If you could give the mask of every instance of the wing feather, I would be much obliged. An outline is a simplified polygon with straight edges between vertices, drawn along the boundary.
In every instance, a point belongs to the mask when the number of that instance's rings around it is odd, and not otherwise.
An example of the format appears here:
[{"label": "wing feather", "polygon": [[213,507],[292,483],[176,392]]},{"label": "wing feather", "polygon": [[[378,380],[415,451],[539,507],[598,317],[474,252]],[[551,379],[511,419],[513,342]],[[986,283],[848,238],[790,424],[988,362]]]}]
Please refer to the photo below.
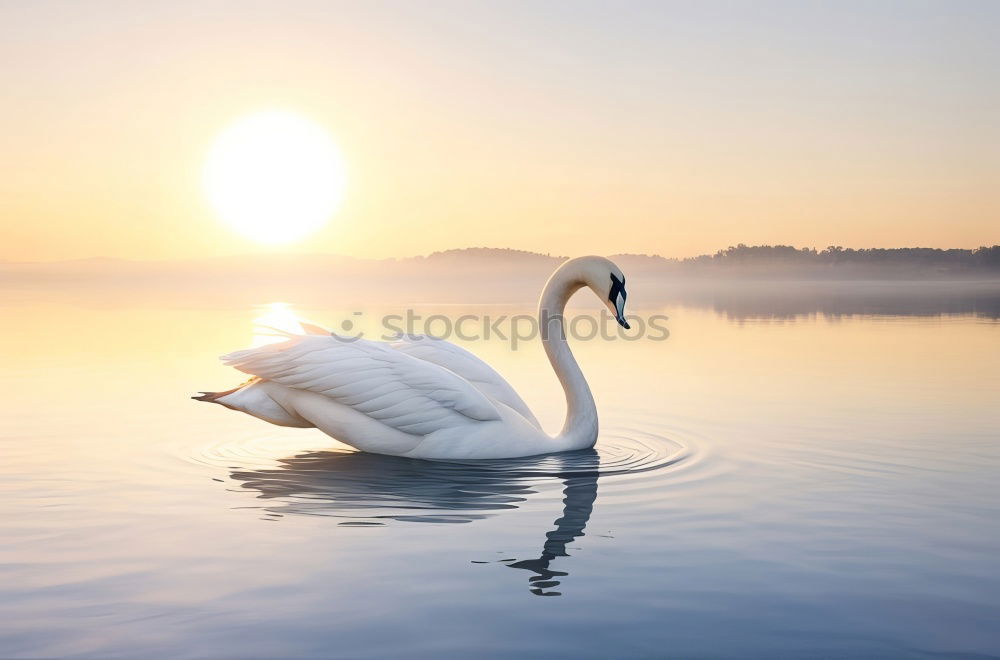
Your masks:
[{"label": "wing feather", "polygon": [[226,364],[246,373],[293,388],[315,392],[356,410],[393,428],[416,435],[427,435],[437,430],[454,427],[473,421],[500,420],[499,412],[483,392],[445,367],[407,354],[383,343],[331,335],[292,335],[286,341],[231,353],[221,358]]},{"label": "wing feather", "polygon": [[490,399],[508,406],[519,413],[535,426],[539,428],[539,423],[527,405],[506,380],[489,365],[472,353],[448,341],[428,336],[411,334],[402,334],[387,344],[397,351],[440,366],[456,374],[473,385]]}]

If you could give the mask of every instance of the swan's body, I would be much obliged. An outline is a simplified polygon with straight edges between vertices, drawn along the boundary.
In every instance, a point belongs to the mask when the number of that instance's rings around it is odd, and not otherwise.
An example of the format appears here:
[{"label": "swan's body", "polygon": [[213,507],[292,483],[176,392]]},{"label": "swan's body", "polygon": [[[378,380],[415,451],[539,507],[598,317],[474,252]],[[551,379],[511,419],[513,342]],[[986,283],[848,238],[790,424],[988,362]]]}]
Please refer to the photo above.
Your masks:
[{"label": "swan's body", "polygon": [[229,392],[211,393],[195,398],[218,403],[282,426],[315,427],[334,438],[363,451],[425,459],[485,459],[518,457],[588,448],[596,443],[599,422],[593,396],[566,342],[563,317],[566,300],[581,287],[588,286],[605,300],[623,326],[628,327],[623,315],[625,296],[623,274],[612,262],[601,257],[583,257],[565,262],[555,271],[544,288],[539,305],[539,325],[545,350],[565,390],[568,410],[564,429],[555,437],[547,435],[522,399],[496,371],[471,353],[444,340],[408,335],[389,342],[335,336],[315,327],[307,327],[311,334],[291,335],[287,341],[232,353],[221,358],[228,364],[254,377],[246,384]]}]

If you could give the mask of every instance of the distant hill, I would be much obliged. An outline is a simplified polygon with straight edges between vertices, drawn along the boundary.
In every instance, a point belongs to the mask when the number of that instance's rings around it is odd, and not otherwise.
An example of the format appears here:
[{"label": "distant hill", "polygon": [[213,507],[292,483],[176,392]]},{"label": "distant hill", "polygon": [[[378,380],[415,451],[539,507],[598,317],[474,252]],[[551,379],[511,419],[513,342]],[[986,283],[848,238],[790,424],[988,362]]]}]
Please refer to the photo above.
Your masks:
[{"label": "distant hill", "polygon": [[[49,282],[68,284],[97,280],[124,285],[131,281],[210,285],[219,283],[248,284],[253,282],[266,285],[295,279],[334,286],[353,278],[399,286],[404,280],[425,278],[482,278],[489,281],[543,279],[566,257],[511,249],[475,247],[434,252],[428,255],[394,259],[364,259],[335,255],[250,255],[184,260],[142,261],[102,258],[43,263],[0,263],[0,287]],[[733,279],[786,280],[951,280],[1000,278],[1000,245],[973,249],[892,248],[854,249],[832,246],[822,250],[786,246],[749,246],[741,244],[711,254],[682,260],[644,254],[610,255],[631,278],[665,278],[673,280]]]},{"label": "distant hill", "polygon": [[543,261],[548,262],[566,260],[567,256],[556,256],[528,251],[503,248],[472,247],[466,248],[452,249],[434,252],[423,258],[429,261],[454,261],[466,259],[477,260],[493,260],[498,259],[513,262],[519,261],[530,262],[536,262]]},{"label": "distant hill", "polygon": [[[489,304],[532,308],[548,276],[565,257],[524,251],[489,248],[467,248],[399,259],[361,259],[335,255],[252,255],[168,261],[136,261],[103,258],[45,263],[0,263],[0,306],[41,301],[59,301],[77,305],[240,308],[268,301],[286,301],[325,309],[352,306],[362,310],[377,307]],[[920,248],[855,250],[832,247],[821,251],[783,246],[736,246],[712,254],[684,260],[644,254],[610,255],[626,273],[631,304],[649,309],[678,304],[709,307],[736,317],[788,318],[817,311],[827,314],[860,313],[889,309],[901,314],[917,308],[922,313],[971,313],[1000,319],[1000,246],[970,250],[944,250]],[[581,295],[573,305],[597,305],[597,301]]]},{"label": "distant hill", "polygon": [[[683,259],[668,258],[653,254],[621,254],[609,255],[624,268],[680,276],[723,276],[731,274],[786,278],[856,279],[872,277],[876,279],[963,277],[969,275],[1000,275],[1000,246],[972,249],[898,248],[855,249],[832,246],[822,250],[781,245],[771,246],[750,246],[739,244],[709,255]],[[496,263],[552,266],[568,257],[516,250],[492,248],[465,248],[432,253],[423,259],[426,263],[495,267]]]}]

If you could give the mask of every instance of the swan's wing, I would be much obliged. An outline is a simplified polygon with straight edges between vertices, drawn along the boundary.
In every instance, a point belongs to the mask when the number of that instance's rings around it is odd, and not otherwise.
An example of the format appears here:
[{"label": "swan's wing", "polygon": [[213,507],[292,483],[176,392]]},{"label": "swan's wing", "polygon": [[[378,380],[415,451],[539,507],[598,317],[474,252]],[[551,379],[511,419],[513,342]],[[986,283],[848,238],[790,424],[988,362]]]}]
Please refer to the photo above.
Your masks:
[{"label": "swan's wing", "polygon": [[332,331],[318,324],[301,319],[295,318],[294,321],[295,329],[289,327],[283,328],[270,325],[260,319],[254,322],[255,335],[274,337],[290,337],[300,332],[303,334],[329,336],[333,334]]},{"label": "swan's wing", "polygon": [[447,369],[395,350],[384,343],[336,336],[294,335],[285,342],[234,352],[221,358],[225,363],[242,371],[292,388],[306,390],[321,394],[402,432],[424,436],[439,430],[459,426],[472,420],[485,421],[501,419],[497,409],[478,389]]},{"label": "swan's wing", "polygon": [[527,405],[508,382],[488,364],[472,353],[446,340],[421,335],[403,334],[388,343],[392,348],[403,353],[440,366],[453,372],[470,383],[492,400],[505,404],[520,414],[535,426],[539,428],[539,423]]},{"label": "swan's wing", "polygon": [[328,336],[333,334],[331,330],[320,325],[306,320],[298,319],[299,324],[306,334],[315,335]]}]

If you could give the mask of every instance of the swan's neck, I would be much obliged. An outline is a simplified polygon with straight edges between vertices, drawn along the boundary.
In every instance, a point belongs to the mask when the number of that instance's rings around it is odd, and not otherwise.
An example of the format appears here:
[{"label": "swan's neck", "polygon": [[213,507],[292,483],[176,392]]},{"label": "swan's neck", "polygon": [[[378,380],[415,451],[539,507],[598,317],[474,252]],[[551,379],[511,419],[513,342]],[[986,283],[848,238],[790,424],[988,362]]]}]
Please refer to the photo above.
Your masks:
[{"label": "swan's neck", "polygon": [[564,389],[567,406],[567,415],[561,432],[554,438],[560,445],[560,450],[570,450],[592,447],[596,442],[598,431],[598,421],[595,403],[588,384],[567,343],[564,318],[564,312],[567,301],[584,284],[582,279],[570,269],[559,269],[551,277],[543,290],[539,305],[539,327],[541,331],[543,345],[550,362]]}]

